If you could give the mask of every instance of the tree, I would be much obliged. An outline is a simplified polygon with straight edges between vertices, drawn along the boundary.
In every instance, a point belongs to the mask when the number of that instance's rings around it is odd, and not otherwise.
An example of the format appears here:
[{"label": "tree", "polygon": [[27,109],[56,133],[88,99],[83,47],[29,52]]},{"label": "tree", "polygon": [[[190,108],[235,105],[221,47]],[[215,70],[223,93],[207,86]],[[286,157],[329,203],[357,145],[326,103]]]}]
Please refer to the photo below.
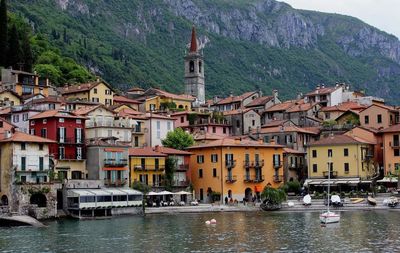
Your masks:
[{"label": "tree", "polygon": [[19,69],[19,64],[22,64],[23,62],[22,52],[21,49],[17,30],[16,25],[13,25],[11,29],[8,46],[7,61],[7,66],[11,66],[15,69]]},{"label": "tree", "polygon": [[172,131],[168,132],[166,137],[162,142],[163,146],[172,148],[180,150],[182,150],[193,145],[194,141],[193,136],[186,132],[182,129],[181,128],[177,128]]},{"label": "tree", "polygon": [[165,175],[164,184],[165,188],[167,191],[171,191],[172,190],[173,182],[173,177],[174,173],[177,163],[176,159],[172,158],[167,158],[165,162]]},{"label": "tree", "polygon": [[142,206],[143,215],[145,215],[145,210],[146,198],[146,194],[151,191],[151,187],[144,183],[138,181],[134,181],[132,184],[131,188],[139,191],[143,193]]},{"label": "tree", "polygon": [[34,61],[30,43],[28,32],[24,31],[23,33],[21,41],[22,43],[21,47],[23,56],[24,64],[24,70],[31,73],[33,64]]},{"label": "tree", "polygon": [[7,62],[6,55],[7,57],[8,39],[7,10],[6,0],[1,0],[0,5],[0,66],[6,67]]},{"label": "tree", "polygon": [[261,197],[263,201],[263,203],[261,207],[265,210],[270,210],[279,209],[281,206],[282,202],[286,200],[286,194],[284,190],[279,188],[280,189],[273,188],[270,186],[266,186],[261,194]]},{"label": "tree", "polygon": [[62,83],[62,79],[61,81],[62,74],[60,70],[53,65],[49,64],[37,64],[34,69],[40,76],[49,78],[50,81],[56,84],[58,84]]}]

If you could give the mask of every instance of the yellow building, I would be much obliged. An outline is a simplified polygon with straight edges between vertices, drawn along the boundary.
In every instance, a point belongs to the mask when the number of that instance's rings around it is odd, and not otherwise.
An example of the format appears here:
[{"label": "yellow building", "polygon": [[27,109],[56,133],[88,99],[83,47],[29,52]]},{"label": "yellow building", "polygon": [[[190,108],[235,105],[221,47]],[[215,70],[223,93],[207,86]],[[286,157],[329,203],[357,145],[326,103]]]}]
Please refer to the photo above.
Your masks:
[{"label": "yellow building", "polygon": [[20,105],[22,100],[20,96],[16,93],[14,91],[8,90],[4,90],[0,92],[0,107],[4,107],[11,106]]},{"label": "yellow building", "polygon": [[307,153],[308,159],[308,179],[306,182],[307,185],[316,186],[322,186],[326,185],[328,176],[328,166],[331,173],[331,187],[339,187],[339,190],[344,187],[355,186],[359,185],[360,183],[368,186],[371,182],[371,178],[377,173],[374,166],[374,143],[365,140],[358,137],[345,135],[332,135],[309,144]]},{"label": "yellow building", "polygon": [[255,195],[259,198],[261,193],[265,186],[279,187],[283,182],[283,146],[244,139],[235,138],[226,138],[188,148],[193,154],[191,157],[190,166],[192,183],[194,187],[196,198],[202,202],[218,201],[218,195],[220,195],[219,200],[224,200],[226,196],[230,199],[241,201],[245,198],[251,200]]},{"label": "yellow building", "polygon": [[150,88],[140,96],[137,100],[143,102],[144,109],[146,112],[153,111],[163,111],[167,109],[176,109],[180,110],[191,111],[191,105],[195,98],[189,95],[179,95],[171,93],[158,89]]},{"label": "yellow building", "polygon": [[148,185],[154,188],[161,187],[165,172],[165,160],[167,155],[160,152],[150,147],[143,148],[133,148],[129,149],[130,173],[131,183],[139,181]]},{"label": "yellow building", "polygon": [[113,101],[114,93],[113,89],[110,85],[103,81],[97,80],[98,81],[88,83],[78,84],[70,86],[64,86],[61,91],[63,97],[64,97],[68,100],[76,100],[87,101],[91,102],[100,103],[107,106],[113,105]]},{"label": "yellow building", "polygon": [[50,87],[48,78],[42,78],[36,74],[17,70],[7,69],[1,69],[1,78],[2,82],[1,85],[3,89],[8,89],[13,91],[20,96],[24,96],[31,95],[41,94],[47,97],[49,94],[49,89]]}]

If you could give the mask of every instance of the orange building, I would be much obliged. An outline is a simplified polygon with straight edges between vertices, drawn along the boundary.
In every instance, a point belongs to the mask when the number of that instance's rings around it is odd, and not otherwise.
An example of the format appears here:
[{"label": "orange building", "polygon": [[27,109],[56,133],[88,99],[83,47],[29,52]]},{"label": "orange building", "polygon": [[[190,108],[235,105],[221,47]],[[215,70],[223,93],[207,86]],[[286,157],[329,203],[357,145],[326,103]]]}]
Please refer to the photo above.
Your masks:
[{"label": "orange building", "polygon": [[372,128],[380,130],[388,127],[399,122],[399,111],[395,108],[391,106],[384,105],[378,104],[373,104],[368,107],[360,112],[359,116],[360,120],[360,125],[364,127]]},{"label": "orange building", "polygon": [[400,124],[396,124],[381,131],[383,135],[383,159],[385,174],[389,173],[396,174],[400,171],[400,140],[399,142],[400,134]]},{"label": "orange building", "polygon": [[193,154],[190,161],[191,175],[192,182],[195,192],[195,197],[202,202],[222,201],[227,197],[230,199],[241,201],[245,198],[250,201],[254,196],[260,197],[260,194],[265,186],[279,187],[283,182],[283,146],[244,139],[228,137],[188,148]]}]

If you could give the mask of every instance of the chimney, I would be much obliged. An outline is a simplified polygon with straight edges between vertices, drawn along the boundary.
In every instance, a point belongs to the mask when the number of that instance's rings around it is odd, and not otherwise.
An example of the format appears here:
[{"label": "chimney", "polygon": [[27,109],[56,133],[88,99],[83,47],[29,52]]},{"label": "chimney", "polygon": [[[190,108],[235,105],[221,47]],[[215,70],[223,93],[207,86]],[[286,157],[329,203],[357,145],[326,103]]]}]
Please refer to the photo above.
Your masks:
[{"label": "chimney", "polygon": [[213,98],[213,102],[214,104],[218,102],[218,96],[214,96]]},{"label": "chimney", "polygon": [[235,138],[234,141],[235,144],[240,144],[241,142],[241,138]]},{"label": "chimney", "polygon": [[320,89],[320,85],[319,84],[316,86],[316,90],[319,90]]},{"label": "chimney", "polygon": [[158,145],[156,145],[154,149],[154,151],[159,152],[160,152],[160,146]]},{"label": "chimney", "polygon": [[98,76],[96,79],[96,82],[100,82],[100,78]]},{"label": "chimney", "polygon": [[325,84],[323,84],[322,83],[321,88],[325,88]]},{"label": "chimney", "polygon": [[233,92],[231,91],[229,96],[232,97],[233,97]]},{"label": "chimney", "polygon": [[278,99],[278,90],[273,90],[273,94],[274,104],[276,104],[276,102]]},{"label": "chimney", "polygon": [[258,92],[259,97],[262,97],[263,94],[261,88],[260,89],[259,87]]}]

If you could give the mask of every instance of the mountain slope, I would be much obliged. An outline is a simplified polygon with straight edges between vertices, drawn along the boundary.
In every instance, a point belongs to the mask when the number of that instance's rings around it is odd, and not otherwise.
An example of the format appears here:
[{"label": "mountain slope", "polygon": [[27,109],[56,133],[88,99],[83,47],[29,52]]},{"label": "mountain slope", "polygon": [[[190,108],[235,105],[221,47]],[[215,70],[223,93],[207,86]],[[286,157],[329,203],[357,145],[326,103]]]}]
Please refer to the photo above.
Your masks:
[{"label": "mountain slope", "polygon": [[[370,94],[381,96],[392,102],[400,102],[400,91],[395,87],[400,80],[400,43],[397,38],[380,31],[352,17],[293,9],[289,5],[272,0],[157,0],[149,1],[127,0],[16,0],[9,3],[12,10],[24,16],[36,30],[48,36],[54,45],[60,48],[65,55],[75,59],[114,85],[123,88],[138,85],[145,87],[156,86],[175,92],[183,92],[183,58],[186,44],[188,43],[192,24],[196,25],[201,42],[207,43],[204,50],[207,96],[234,93],[260,88],[269,94],[272,88],[278,88],[282,97],[293,97],[295,93],[308,91],[319,83],[333,84],[338,81],[352,84],[353,88],[366,90]],[[63,34],[62,39],[53,34]]]}]

